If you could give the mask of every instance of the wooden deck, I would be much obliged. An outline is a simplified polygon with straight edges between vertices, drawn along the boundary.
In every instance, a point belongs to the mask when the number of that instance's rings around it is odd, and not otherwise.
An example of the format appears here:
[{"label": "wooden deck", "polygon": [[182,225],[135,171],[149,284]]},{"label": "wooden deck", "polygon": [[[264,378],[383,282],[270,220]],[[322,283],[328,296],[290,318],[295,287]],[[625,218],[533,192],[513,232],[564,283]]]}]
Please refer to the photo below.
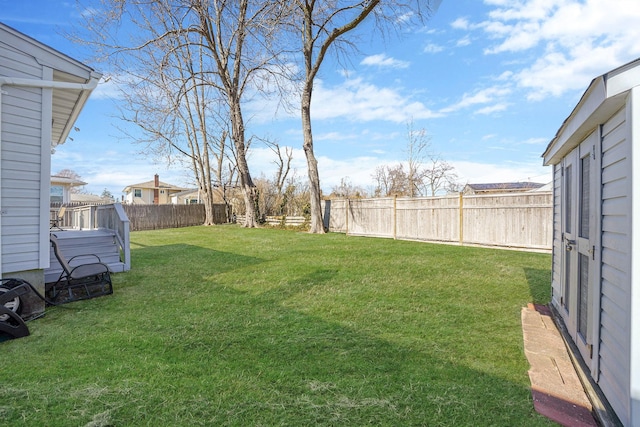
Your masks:
[{"label": "wooden deck", "polygon": [[[103,263],[107,264],[111,272],[119,272],[126,271],[125,263],[121,261],[121,256],[115,232],[107,229],[87,230],[82,230],[70,229],[61,231],[51,231],[58,239],[60,250],[68,260],[72,257],[79,255],[94,254],[98,256]],[[55,282],[60,275],[62,269],[55,256],[51,247],[50,252],[50,267],[45,270],[45,283]]]}]

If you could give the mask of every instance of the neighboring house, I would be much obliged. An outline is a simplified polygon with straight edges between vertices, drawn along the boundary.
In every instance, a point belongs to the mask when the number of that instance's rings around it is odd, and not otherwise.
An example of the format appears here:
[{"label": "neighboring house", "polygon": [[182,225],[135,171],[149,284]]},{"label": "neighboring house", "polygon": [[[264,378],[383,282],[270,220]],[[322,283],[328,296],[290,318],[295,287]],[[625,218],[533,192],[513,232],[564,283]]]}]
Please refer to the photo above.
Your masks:
[{"label": "neighboring house", "polygon": [[543,154],[544,164],[553,166],[554,199],[552,285],[552,306],[557,312],[577,353],[596,389],[601,391],[624,426],[640,426],[640,152],[640,58],[594,79]]},{"label": "neighboring house", "polygon": [[53,203],[64,204],[72,201],[71,187],[82,186],[87,184],[86,182],[63,176],[54,175],[50,177],[50,202]]},{"label": "neighboring house", "polygon": [[553,182],[548,182],[550,183],[545,184],[538,188],[530,190],[527,191],[529,192],[552,192],[553,190]]},{"label": "neighboring house", "polygon": [[98,204],[109,203],[114,203],[114,200],[110,198],[105,198],[94,194],[74,193],[70,193],[70,203],[78,203],[89,204],[94,203]]},{"label": "neighboring house", "polygon": [[468,195],[497,194],[523,192],[534,190],[544,186],[544,184],[529,182],[508,182],[506,183],[496,183],[474,184],[467,184],[463,189],[463,194]]},{"label": "neighboring house", "polygon": [[185,190],[180,192],[174,193],[170,196],[170,204],[194,204],[203,203],[200,195],[200,191],[197,189],[191,189]]},{"label": "neighboring house", "polygon": [[26,279],[44,293],[44,269],[49,267],[50,258],[49,225],[51,154],[55,146],[64,143],[78,116],[92,91],[97,85],[101,75],[85,65],[9,27],[0,23],[0,188],[0,271],[3,277],[15,277]]},{"label": "neighboring house", "polygon": [[128,186],[124,188],[123,193],[125,193],[124,199],[124,203],[133,204],[171,204],[171,195],[187,190],[184,188],[162,182],[159,180],[159,176],[156,173],[154,180]]}]

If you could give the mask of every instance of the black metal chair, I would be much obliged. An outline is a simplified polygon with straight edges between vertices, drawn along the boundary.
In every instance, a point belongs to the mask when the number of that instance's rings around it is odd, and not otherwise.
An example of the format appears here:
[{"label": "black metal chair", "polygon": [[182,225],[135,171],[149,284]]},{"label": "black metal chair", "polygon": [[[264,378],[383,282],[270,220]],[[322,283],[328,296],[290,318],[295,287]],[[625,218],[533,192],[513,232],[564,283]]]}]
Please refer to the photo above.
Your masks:
[{"label": "black metal chair", "polygon": [[57,281],[51,285],[47,285],[46,296],[49,300],[57,304],[65,303],[73,301],[92,298],[113,293],[112,283],[108,266],[102,262],[97,255],[91,254],[74,256],[67,261],[60,250],[56,234],[50,234],[50,239],[55,256],[63,269]]},{"label": "black metal chair", "polygon": [[28,336],[30,333],[24,321],[19,314],[21,301],[20,296],[27,294],[30,290],[30,284],[19,279],[2,279],[0,283],[0,341],[7,339],[19,338]]}]

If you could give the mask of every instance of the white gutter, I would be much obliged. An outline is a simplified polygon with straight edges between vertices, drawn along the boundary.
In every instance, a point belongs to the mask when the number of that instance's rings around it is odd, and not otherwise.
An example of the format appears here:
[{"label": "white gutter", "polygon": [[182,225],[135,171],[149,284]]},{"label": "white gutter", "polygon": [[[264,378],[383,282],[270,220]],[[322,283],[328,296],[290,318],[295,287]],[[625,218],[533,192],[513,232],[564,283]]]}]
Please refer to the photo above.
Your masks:
[{"label": "white gutter", "polygon": [[15,78],[9,77],[4,77],[0,76],[0,88],[4,85],[12,86],[29,87],[37,88],[58,89],[83,90],[87,90],[91,91],[96,88],[99,80],[99,77],[92,75],[89,83],[74,83],[70,82],[48,81],[36,79]]}]

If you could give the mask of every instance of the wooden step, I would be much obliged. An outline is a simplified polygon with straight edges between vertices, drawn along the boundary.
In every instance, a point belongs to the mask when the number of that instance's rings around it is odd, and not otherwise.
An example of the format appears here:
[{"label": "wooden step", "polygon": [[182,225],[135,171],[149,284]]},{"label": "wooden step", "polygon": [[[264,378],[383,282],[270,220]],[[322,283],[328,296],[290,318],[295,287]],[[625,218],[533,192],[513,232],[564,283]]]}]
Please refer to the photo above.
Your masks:
[{"label": "wooden step", "polygon": [[[119,250],[115,233],[109,230],[66,230],[53,233],[57,237],[60,250],[67,260],[75,256],[86,255],[95,255],[99,257],[100,261],[106,264],[112,272],[121,272],[125,270],[124,263],[121,262]],[[62,272],[62,268],[56,258],[52,248],[50,246],[50,267],[45,270],[45,283],[55,282]],[[87,257],[85,262],[91,262],[93,257]]]}]

